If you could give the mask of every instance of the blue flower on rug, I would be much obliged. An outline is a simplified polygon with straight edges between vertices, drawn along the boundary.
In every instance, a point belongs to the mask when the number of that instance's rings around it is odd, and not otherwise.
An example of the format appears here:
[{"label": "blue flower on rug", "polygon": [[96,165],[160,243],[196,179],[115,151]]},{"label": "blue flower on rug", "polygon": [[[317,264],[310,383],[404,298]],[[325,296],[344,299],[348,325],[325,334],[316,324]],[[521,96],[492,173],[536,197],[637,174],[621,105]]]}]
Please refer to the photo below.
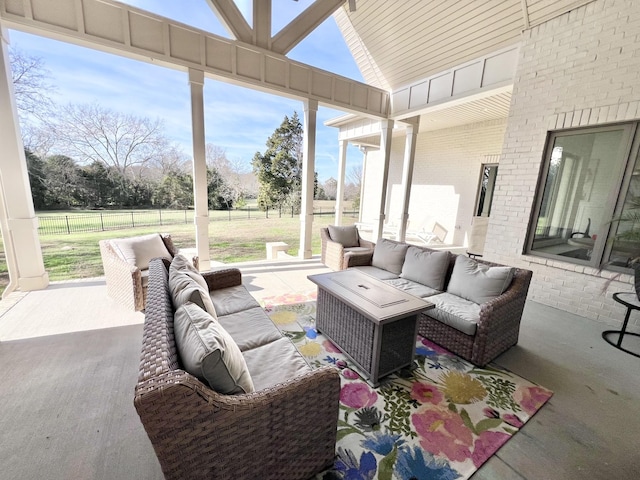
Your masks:
[{"label": "blue flower on rug", "polygon": [[439,461],[434,458],[432,454],[426,452],[418,447],[414,447],[413,450],[406,448],[400,449],[396,465],[396,473],[399,478],[403,480],[453,480],[461,477],[455,470],[450,468],[447,462],[441,460]]},{"label": "blue flower on rug", "polygon": [[366,449],[371,450],[380,455],[386,456],[392,452],[395,447],[400,448],[405,442],[400,435],[385,434],[379,432],[375,432],[374,436],[369,438],[364,439],[361,443],[361,446]]},{"label": "blue flower on rug", "polygon": [[334,466],[335,470],[341,474],[340,478],[346,480],[372,480],[376,478],[377,464],[375,456],[369,452],[362,452],[359,462],[351,450],[345,450],[338,447],[338,458]]}]

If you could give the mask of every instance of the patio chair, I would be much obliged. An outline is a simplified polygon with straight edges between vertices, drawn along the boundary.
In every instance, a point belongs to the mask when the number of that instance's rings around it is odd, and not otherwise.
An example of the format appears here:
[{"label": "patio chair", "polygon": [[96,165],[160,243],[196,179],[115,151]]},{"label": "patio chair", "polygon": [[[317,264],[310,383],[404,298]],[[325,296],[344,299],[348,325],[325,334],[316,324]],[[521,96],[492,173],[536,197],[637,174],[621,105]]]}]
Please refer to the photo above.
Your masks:
[{"label": "patio chair", "polygon": [[[119,238],[103,240],[99,242],[107,289],[107,295],[130,310],[141,311],[145,309],[147,293],[148,275],[148,268],[150,260],[157,257],[171,259],[180,252],[175,246],[169,234],[155,234],[125,238]],[[193,256],[191,260],[194,266],[198,268],[199,261],[197,256]]]},{"label": "patio chair", "polygon": [[349,264],[349,257],[372,253],[375,245],[374,243],[363,239],[355,225],[349,226],[329,226],[326,228],[321,228],[321,261],[328,267],[335,271],[346,269]]},{"label": "patio chair", "polygon": [[408,237],[412,237],[417,238],[422,241],[426,245],[431,245],[434,243],[444,243],[448,230],[443,226],[436,221],[432,230],[426,230],[423,226],[423,229],[416,231],[407,230],[406,235]]}]

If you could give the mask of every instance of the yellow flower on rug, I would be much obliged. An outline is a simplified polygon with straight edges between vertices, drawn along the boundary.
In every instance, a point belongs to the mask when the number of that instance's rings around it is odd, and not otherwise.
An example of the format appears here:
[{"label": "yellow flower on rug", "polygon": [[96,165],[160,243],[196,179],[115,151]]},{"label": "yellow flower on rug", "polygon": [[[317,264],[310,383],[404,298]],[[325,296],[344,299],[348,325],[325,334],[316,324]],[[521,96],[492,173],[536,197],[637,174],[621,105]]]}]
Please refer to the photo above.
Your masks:
[{"label": "yellow flower on rug", "polygon": [[454,403],[459,404],[469,404],[484,399],[487,395],[487,391],[480,381],[463,372],[454,371],[450,371],[443,374],[440,378],[443,384],[442,391],[447,398]]},{"label": "yellow flower on rug", "polygon": [[295,312],[288,310],[280,310],[270,315],[271,320],[278,325],[285,325],[293,323],[297,320],[297,315]]},{"label": "yellow flower on rug", "polygon": [[319,355],[322,351],[321,345],[316,342],[309,342],[298,347],[301,354],[307,357],[315,357]]}]

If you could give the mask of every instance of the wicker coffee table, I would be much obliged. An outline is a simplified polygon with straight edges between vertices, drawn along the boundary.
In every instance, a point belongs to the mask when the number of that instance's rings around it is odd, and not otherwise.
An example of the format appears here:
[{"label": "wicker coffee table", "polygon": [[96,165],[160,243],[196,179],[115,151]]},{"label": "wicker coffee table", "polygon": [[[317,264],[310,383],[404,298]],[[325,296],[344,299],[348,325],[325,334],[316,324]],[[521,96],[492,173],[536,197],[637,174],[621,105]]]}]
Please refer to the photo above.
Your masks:
[{"label": "wicker coffee table", "polygon": [[316,317],[316,327],[353,361],[372,386],[377,387],[381,377],[412,365],[414,357],[418,323],[418,313],[434,307],[431,303],[404,292],[356,269],[348,269],[342,271],[308,276],[308,279],[318,286],[318,293]]}]

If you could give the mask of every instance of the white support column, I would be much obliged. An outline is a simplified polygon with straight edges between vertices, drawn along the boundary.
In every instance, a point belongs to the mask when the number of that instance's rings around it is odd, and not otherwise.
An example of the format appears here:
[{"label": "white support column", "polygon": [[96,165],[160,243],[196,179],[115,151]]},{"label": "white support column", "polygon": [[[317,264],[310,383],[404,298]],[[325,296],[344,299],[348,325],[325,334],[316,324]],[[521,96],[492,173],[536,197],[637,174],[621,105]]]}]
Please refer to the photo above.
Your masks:
[{"label": "white support column", "polygon": [[203,271],[210,271],[209,233],[208,235],[209,222],[207,180],[207,172],[205,148],[204,103],[203,93],[204,81],[204,72],[200,70],[190,69],[188,70],[191,99],[192,130],[193,148],[193,173],[195,214],[194,221],[196,232],[196,248],[199,259],[199,268]]},{"label": "white support column", "polygon": [[315,170],[316,119],[318,106],[318,101],[309,99],[304,102],[304,125],[303,148],[302,187],[302,197],[300,218],[301,222],[300,239],[299,257],[303,259],[308,259],[312,257],[312,245],[313,209]]},{"label": "white support column", "polygon": [[405,129],[406,133],[403,167],[402,178],[402,193],[401,216],[399,220],[399,225],[398,240],[404,242],[406,238],[407,225],[409,216],[408,212],[409,208],[412,179],[415,158],[416,142],[419,126],[419,117],[414,117],[411,122]]},{"label": "white support column", "polygon": [[14,93],[8,51],[8,32],[5,27],[0,27],[0,141],[2,151],[0,158],[0,222],[10,281],[3,294],[3,298],[17,288],[24,291],[44,289],[49,285],[48,275],[45,269],[38,234],[38,220],[35,214],[29,181],[27,165],[20,130]]},{"label": "white support column", "polygon": [[381,124],[380,141],[380,150],[383,154],[383,161],[384,161],[380,203],[379,210],[379,215],[376,222],[373,227],[373,238],[376,242],[382,235],[385,218],[385,212],[386,198],[388,186],[389,169],[391,149],[392,133],[394,121],[392,120],[383,120],[379,123]]},{"label": "white support column", "polygon": [[338,173],[336,197],[335,212],[335,217],[334,224],[338,226],[342,224],[342,218],[344,210],[344,188],[345,180],[346,156],[348,141],[340,140],[339,143],[339,154]]}]

